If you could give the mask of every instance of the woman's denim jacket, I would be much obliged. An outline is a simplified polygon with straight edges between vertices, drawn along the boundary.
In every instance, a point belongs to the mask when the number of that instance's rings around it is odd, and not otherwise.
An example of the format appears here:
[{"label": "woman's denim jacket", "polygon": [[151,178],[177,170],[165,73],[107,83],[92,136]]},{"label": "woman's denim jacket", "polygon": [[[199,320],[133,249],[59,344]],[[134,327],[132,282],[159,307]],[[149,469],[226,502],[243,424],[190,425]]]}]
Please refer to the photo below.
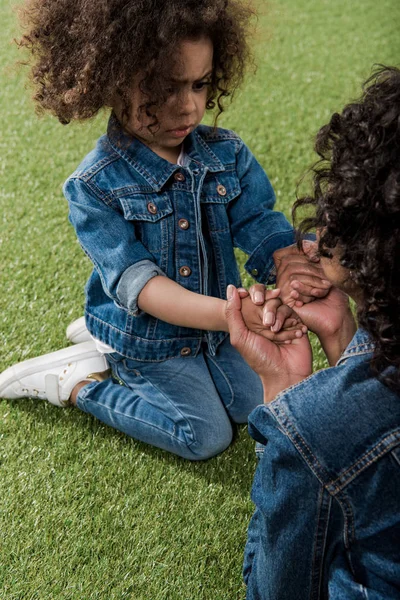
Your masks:
[{"label": "woman's denim jacket", "polygon": [[[273,211],[275,198],[271,185],[265,173],[240,138],[231,131],[200,126],[185,140],[184,166],[170,163],[157,155],[139,141],[124,133],[113,114],[109,122],[107,134],[100,138],[96,146],[65,184],[64,191],[69,202],[70,218],[82,247],[93,263],[94,269],[86,287],[86,323],[92,335],[121,354],[138,360],[157,361],[178,356],[196,356],[204,335],[202,331],[170,325],[138,310],[137,297],[150,278],[164,274],[190,291],[225,299],[227,284],[240,285],[240,278],[233,247],[241,248],[249,257],[245,267],[258,281],[273,280],[273,251],[293,243],[293,231],[283,214]],[[207,339],[211,354],[226,336],[225,332],[207,332]]]},{"label": "woman's denim jacket", "polygon": [[359,330],[335,367],[321,371],[280,394],[270,405],[257,407],[250,415],[250,433],[260,444],[260,458],[251,495],[256,507],[249,529],[244,568],[248,600],[388,600],[400,598],[400,397],[376,379],[369,369],[373,346],[365,332]]}]

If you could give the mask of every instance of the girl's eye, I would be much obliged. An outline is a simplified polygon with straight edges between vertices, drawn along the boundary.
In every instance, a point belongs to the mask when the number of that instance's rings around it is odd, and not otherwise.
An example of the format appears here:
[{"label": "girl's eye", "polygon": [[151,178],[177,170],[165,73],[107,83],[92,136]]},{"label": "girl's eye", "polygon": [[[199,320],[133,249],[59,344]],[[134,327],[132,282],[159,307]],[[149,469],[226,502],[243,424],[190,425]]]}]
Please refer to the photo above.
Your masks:
[{"label": "girl's eye", "polygon": [[207,87],[211,85],[211,82],[209,81],[200,81],[193,84],[193,89],[196,91],[201,91],[205,89]]}]

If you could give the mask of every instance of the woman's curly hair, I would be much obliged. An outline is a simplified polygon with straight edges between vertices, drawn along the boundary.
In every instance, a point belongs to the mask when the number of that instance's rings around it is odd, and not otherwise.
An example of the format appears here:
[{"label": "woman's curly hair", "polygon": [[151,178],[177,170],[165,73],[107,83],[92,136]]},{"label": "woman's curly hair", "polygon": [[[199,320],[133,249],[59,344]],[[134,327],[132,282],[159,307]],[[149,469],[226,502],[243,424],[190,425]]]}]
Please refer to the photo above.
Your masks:
[{"label": "woman's curly hair", "polygon": [[339,248],[340,263],[349,270],[351,280],[361,291],[363,300],[358,309],[358,322],[370,335],[377,345],[372,362],[373,369],[392,390],[400,391],[400,69],[393,67],[380,67],[364,84],[362,97],[344,108],[341,114],[334,113],[329,124],[321,128],[316,139],[315,149],[320,158],[312,170],[314,177],[314,192],[312,196],[300,198],[294,205],[293,216],[300,207],[311,204],[315,209],[315,216],[303,219],[298,228],[300,236],[312,228],[320,228],[319,250],[322,255],[331,257],[330,249]]},{"label": "woman's curly hair", "polygon": [[177,66],[176,48],[183,39],[197,39],[203,36],[211,37],[214,47],[213,71],[206,109],[218,108],[216,119],[223,110],[223,100],[232,94],[242,80],[250,54],[247,38],[253,12],[249,5],[237,0],[94,0],[27,0],[20,13],[25,32],[18,44],[31,52],[31,77],[35,90],[33,97],[39,109],[50,111],[63,123],[91,118],[103,107],[112,106],[117,94],[122,99],[124,116],[129,116],[130,96],[134,77],[141,73],[143,77],[139,87],[149,100],[141,109],[153,116],[166,99],[166,80]]}]

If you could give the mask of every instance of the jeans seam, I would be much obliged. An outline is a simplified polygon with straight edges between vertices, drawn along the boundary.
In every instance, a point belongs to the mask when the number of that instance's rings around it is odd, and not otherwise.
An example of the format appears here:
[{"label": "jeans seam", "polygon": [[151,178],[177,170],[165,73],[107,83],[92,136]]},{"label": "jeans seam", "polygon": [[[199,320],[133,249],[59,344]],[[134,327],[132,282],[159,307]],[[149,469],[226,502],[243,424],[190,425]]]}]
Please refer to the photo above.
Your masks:
[{"label": "jeans seam", "polygon": [[225,373],[215,360],[207,353],[207,357],[214,365],[219,371],[222,376],[226,382],[230,391],[232,399],[230,403],[224,406],[227,411],[233,404],[235,400],[235,397],[233,389],[230,383],[229,379]]},{"label": "jeans seam", "polygon": [[[167,403],[172,406],[178,413],[187,425],[192,439],[191,443],[186,443],[186,447],[190,448],[195,442],[195,437],[190,423],[184,414],[176,406],[172,404],[169,398],[165,394],[162,390],[160,390],[156,384],[152,382],[142,374],[140,372],[140,376],[149,384],[154,388],[165,398]],[[119,378],[123,381],[128,389],[132,391],[130,387],[116,369],[117,374]],[[145,421],[141,421],[140,419],[136,419],[137,421],[151,425],[157,428],[158,430],[163,431],[164,435],[167,432]],[[174,438],[182,443],[175,435],[169,434]],[[123,414],[122,412],[117,414]]]}]

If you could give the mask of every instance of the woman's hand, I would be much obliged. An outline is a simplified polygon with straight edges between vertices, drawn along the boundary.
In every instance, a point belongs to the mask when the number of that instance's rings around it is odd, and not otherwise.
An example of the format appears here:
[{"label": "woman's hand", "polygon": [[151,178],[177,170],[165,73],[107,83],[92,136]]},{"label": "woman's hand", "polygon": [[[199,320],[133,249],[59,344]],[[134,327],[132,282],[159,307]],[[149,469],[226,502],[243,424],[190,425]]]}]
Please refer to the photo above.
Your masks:
[{"label": "woman's hand", "polygon": [[[303,240],[303,250],[299,251],[296,245],[280,249],[274,252],[273,256],[276,269],[276,283],[277,287],[281,288],[281,296],[284,303],[290,306],[301,306],[305,303],[309,303],[318,298],[323,298],[329,291],[331,284],[325,277],[324,272],[319,263],[319,259],[317,255],[317,243],[306,240]],[[293,291],[292,284],[295,280],[299,285],[297,289],[297,296],[294,298],[291,293]]]},{"label": "woman's hand", "polygon": [[264,402],[270,402],[281,391],[305,378],[312,373],[312,352],[307,336],[303,336],[299,339],[295,339],[290,343],[278,344],[257,333],[250,331],[244,322],[241,310],[241,300],[235,287],[230,285],[228,289],[228,299],[226,309],[226,318],[229,328],[231,344],[238,350],[254,371],[258,373],[262,381],[264,389]]},{"label": "woman's hand", "polygon": [[248,329],[265,337],[273,341],[281,343],[302,337],[303,334],[307,333],[307,328],[301,321],[300,317],[288,306],[283,304],[279,297],[280,289],[273,290],[264,290],[263,295],[263,305],[261,306],[254,303],[248,293],[244,293],[238,290],[239,295],[242,300],[241,308],[243,319]]},{"label": "woman's hand", "polygon": [[356,330],[356,324],[350,308],[348,295],[336,288],[332,287],[327,296],[314,302],[296,308],[297,312],[307,327],[318,336],[325,353],[331,366],[335,365],[354,335]]}]

